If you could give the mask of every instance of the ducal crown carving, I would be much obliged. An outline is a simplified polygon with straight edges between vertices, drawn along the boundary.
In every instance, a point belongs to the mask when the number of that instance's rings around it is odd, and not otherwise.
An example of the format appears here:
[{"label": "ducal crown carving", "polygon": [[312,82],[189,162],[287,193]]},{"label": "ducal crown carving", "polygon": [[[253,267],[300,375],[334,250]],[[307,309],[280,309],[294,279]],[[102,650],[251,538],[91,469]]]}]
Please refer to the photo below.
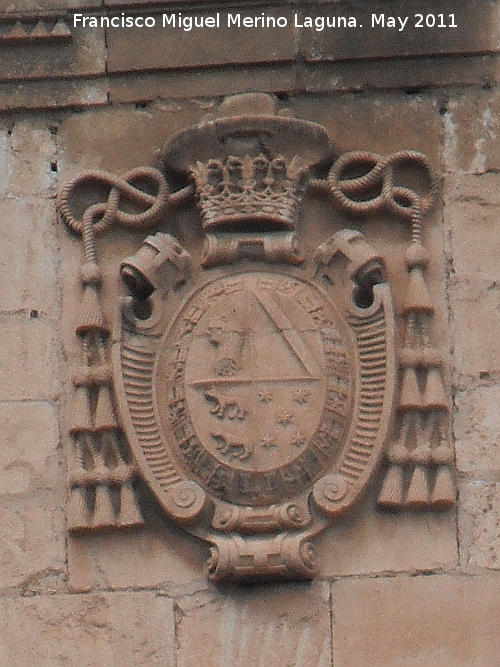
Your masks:
[{"label": "ducal crown carving", "polygon": [[229,226],[235,223],[258,226],[263,220],[274,223],[280,228],[294,230],[303,176],[305,171],[301,158],[296,156],[288,162],[282,155],[271,160],[261,154],[253,158],[248,155],[242,158],[230,156],[224,161],[217,159],[210,159],[205,163],[198,161],[190,169],[190,175],[195,180],[198,202],[202,216],[202,224],[206,231]]}]

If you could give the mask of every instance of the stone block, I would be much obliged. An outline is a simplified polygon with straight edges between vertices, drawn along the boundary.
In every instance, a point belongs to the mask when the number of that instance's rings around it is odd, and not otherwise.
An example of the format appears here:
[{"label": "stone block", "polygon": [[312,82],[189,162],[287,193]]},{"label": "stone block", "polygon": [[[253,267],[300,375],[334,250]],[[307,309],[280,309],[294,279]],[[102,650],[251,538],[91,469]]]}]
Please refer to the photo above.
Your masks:
[{"label": "stone block", "polygon": [[129,169],[142,165],[150,165],[154,163],[155,151],[161,148],[170,135],[182,128],[199,121],[206,111],[193,104],[174,103],[159,103],[144,108],[130,109],[110,108],[96,109],[86,113],[70,116],[60,124],[58,132],[60,143],[60,179],[64,184],[86,169],[104,169],[121,173]]},{"label": "stone block", "polygon": [[[107,39],[108,53],[107,72],[117,72],[160,69],[199,67],[256,63],[270,63],[295,60],[296,50],[296,30],[290,25],[285,28],[271,28],[261,27],[247,28],[234,25],[228,26],[228,14],[233,15],[240,13],[242,21],[244,16],[261,16],[261,12],[221,11],[199,12],[195,15],[205,21],[210,18],[216,21],[219,15],[219,27],[192,28],[189,32],[181,27],[163,26],[163,16],[172,14],[178,18],[179,12],[167,11],[162,14],[151,12],[147,14],[155,18],[155,26],[150,28],[118,28],[109,30]],[[265,16],[281,16],[281,10],[267,7]],[[192,12],[181,12],[183,18],[187,20],[194,16]],[[150,47],[146,51],[142,46],[146,38]],[[207,86],[206,93],[213,94]],[[164,57],[168,52],[168,63]]]},{"label": "stone block", "polygon": [[106,78],[91,78],[89,79],[59,79],[55,80],[3,82],[0,91],[0,110],[10,111],[18,109],[55,109],[67,107],[90,107],[108,104],[108,84]]},{"label": "stone block", "polygon": [[500,472],[500,452],[498,438],[500,431],[500,412],[498,408],[500,401],[500,386],[496,385],[478,386],[473,389],[458,392],[455,397],[456,412],[454,419],[454,429],[457,467],[461,471],[468,473]]},{"label": "stone block", "polygon": [[460,496],[459,537],[460,555],[462,566],[468,570],[476,571],[486,569],[493,570],[500,570],[500,482],[477,479],[464,483]]},{"label": "stone block", "polygon": [[495,285],[491,285],[498,276],[498,255],[500,251],[500,237],[498,233],[498,217],[496,213],[500,204],[500,175],[491,173],[480,176],[455,176],[446,178],[444,193],[446,207],[445,214],[445,221],[452,235],[453,279],[471,287],[490,287],[495,290]]},{"label": "stone block", "polygon": [[59,42],[25,42],[0,45],[1,58],[0,63],[0,81],[10,81],[18,79],[43,78],[51,79],[66,76],[85,76],[101,74],[105,74],[106,52],[104,31],[100,29],[78,28],[71,27],[72,38]]},{"label": "stone block", "polygon": [[[500,284],[498,278],[498,257],[500,250],[500,236],[498,232],[498,214],[500,177],[496,174],[486,174],[482,176],[457,176],[447,179],[445,190],[445,222],[449,235],[448,260],[452,272],[449,293],[452,316],[452,327],[454,342],[454,365],[459,376],[478,379],[486,374],[491,374],[500,369],[500,351],[497,333],[500,323]],[[478,327],[478,321],[485,324]]]},{"label": "stone block", "polygon": [[201,593],[178,600],[179,619],[177,629],[179,667],[221,667],[227,665],[233,667],[247,667],[251,665],[294,665],[298,667],[329,667],[331,663],[331,642],[329,596],[328,585],[319,583],[314,585],[286,584],[282,586],[272,586],[242,589],[225,593]]},{"label": "stone block", "polygon": [[296,87],[297,91],[317,94],[337,92],[365,92],[369,95],[373,90],[382,89],[394,90],[401,89],[410,94],[417,94],[427,88],[465,86],[475,86],[480,82],[489,86],[494,85],[499,80],[499,59],[496,54],[463,57],[450,55],[430,57],[420,56],[411,59],[411,67],[407,66],[410,60],[397,58],[374,61],[369,60],[324,62],[311,61],[301,64],[298,69]]},{"label": "stone block", "polygon": [[174,638],[172,601],[147,592],[141,593],[130,592],[126,594],[100,594],[79,596],[59,595],[0,600],[0,659],[3,664],[16,667],[35,663],[41,667],[99,667],[103,665],[127,667],[148,667],[153,666],[174,667]]},{"label": "stone block", "polygon": [[79,8],[83,8],[87,9],[94,8],[101,6],[100,0],[0,0],[0,12],[7,14],[16,14],[22,12],[44,13],[44,11],[59,10],[57,9],[69,10]]},{"label": "stone block", "polygon": [[2,208],[4,236],[0,249],[0,282],[9,288],[4,290],[1,301],[1,310],[11,312],[22,310],[27,311],[32,317],[56,315],[59,310],[56,272],[57,268],[58,244],[53,200],[33,197],[23,198],[8,194],[3,200]]},{"label": "stone block", "polygon": [[500,171],[500,94],[495,90],[476,91],[452,96],[447,105],[447,112],[444,117],[445,147],[445,167],[450,171],[458,171],[474,174],[481,174]]},{"label": "stone block", "polygon": [[[453,361],[459,386],[463,388],[484,377],[495,377],[500,369],[500,349],[498,343],[498,331],[500,327],[500,290],[495,287],[463,286],[467,291],[450,290],[450,302],[453,315],[452,328],[452,335],[455,342],[454,347]],[[478,326],[478,322],[485,322],[484,326]]]},{"label": "stone block", "polygon": [[[329,60],[334,61],[355,59],[448,54],[488,53],[497,50],[500,45],[500,34],[497,3],[478,0],[474,2],[455,2],[452,7],[446,0],[437,0],[431,6],[423,8],[420,3],[413,1],[405,3],[404,9],[391,11],[387,5],[380,2],[370,3],[369,8],[361,8],[353,3],[328,4],[302,10],[302,52],[307,60]],[[326,27],[322,30],[306,27],[305,16],[310,16],[314,25],[315,17],[336,19],[335,27]],[[345,27],[341,22],[339,27],[339,17],[355,18],[354,27]],[[474,14],[474,22],[470,21]]]},{"label": "stone block", "polygon": [[166,525],[153,516],[145,509],[146,526],[134,532],[111,535],[94,535],[69,538],[68,544],[69,588],[74,591],[88,591],[97,588],[104,588],[116,590],[130,588],[155,588],[160,587],[174,595],[192,588],[197,589],[206,587],[206,578],[204,570],[204,562],[208,557],[208,548],[201,549],[198,541],[170,524]]},{"label": "stone block", "polygon": [[363,517],[348,517],[337,525],[332,527],[315,540],[317,547],[322,577],[329,578],[341,576],[396,572],[449,571],[457,566],[456,521],[452,512],[442,514],[431,512],[390,514],[377,511],[374,507],[364,513]]},{"label": "stone block", "polygon": [[32,311],[20,311],[16,313],[0,313],[0,337],[4,342],[0,351],[0,401],[33,399],[52,400],[58,392],[58,384],[57,373],[59,360],[55,326],[47,317],[35,315]]},{"label": "stone block", "polygon": [[17,123],[7,130],[1,132],[1,139],[2,147],[5,151],[0,168],[0,184],[6,195],[25,198],[31,195],[42,196],[48,196],[55,181],[57,168],[56,153],[56,147],[54,137],[47,125],[33,120],[24,120]]},{"label": "stone block", "polygon": [[291,98],[288,104],[296,116],[322,124],[328,132],[336,154],[352,150],[367,150],[386,155],[394,151],[411,148],[425,153],[431,162],[437,167],[440,159],[439,151],[441,123],[435,99],[429,96],[408,96],[395,93],[382,96],[361,97],[357,95],[347,95],[332,99],[326,96],[311,97],[302,95]]},{"label": "stone block", "polygon": [[47,403],[25,402],[27,403],[0,403],[0,422],[2,426],[0,438],[0,497],[31,494],[44,489],[60,488],[62,484],[58,447],[59,433],[57,418],[54,407]]},{"label": "stone block", "polygon": [[334,664],[338,667],[356,667],[364,665],[375,667],[469,667],[476,665],[483,667],[497,667],[500,650],[500,636],[497,629],[500,619],[500,576],[471,577],[456,575],[433,575],[419,578],[403,576],[395,578],[351,580],[337,581],[332,588]]},{"label": "stone block", "polygon": [[175,71],[148,72],[110,78],[110,102],[135,102],[145,100],[176,98],[181,99],[196,96],[220,96],[257,91],[273,93],[277,91],[289,92],[294,90],[296,77],[296,65],[292,63],[265,63],[244,67],[219,66],[215,68],[203,70],[184,70],[181,75]]},{"label": "stone block", "polygon": [[20,497],[2,498],[0,506],[0,519],[2,527],[0,538],[0,590],[6,591],[15,587],[21,591],[52,589],[55,584],[61,586],[65,573],[65,538],[64,515],[62,508],[62,498],[52,492],[37,491],[37,495],[24,500]]}]

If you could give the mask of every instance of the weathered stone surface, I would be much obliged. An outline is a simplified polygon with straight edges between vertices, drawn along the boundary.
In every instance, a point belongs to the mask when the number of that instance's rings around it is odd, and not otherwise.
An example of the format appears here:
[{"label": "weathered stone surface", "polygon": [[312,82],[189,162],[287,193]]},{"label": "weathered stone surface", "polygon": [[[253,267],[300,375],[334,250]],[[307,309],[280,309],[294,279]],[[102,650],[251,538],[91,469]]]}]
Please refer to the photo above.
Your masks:
[{"label": "weathered stone surface", "polygon": [[500,580],[498,576],[472,577],[435,575],[418,578],[404,576],[391,579],[371,579],[338,581],[332,587],[334,663],[337,667],[369,666],[376,667],[462,667],[477,665],[484,667],[497,667],[500,648],[500,638],[497,630],[500,617]]},{"label": "weathered stone surface", "polygon": [[479,386],[472,389],[458,392],[455,398],[456,412],[454,423],[457,463],[459,470],[466,472],[473,472],[500,471],[500,453],[498,439],[500,431],[500,412],[498,408],[500,401],[500,386],[495,385]]},{"label": "weathered stone surface", "polygon": [[8,341],[8,345],[3,345],[0,351],[0,401],[34,399],[51,400],[57,395],[58,381],[57,377],[58,363],[58,348],[56,340],[56,330],[54,324],[45,316],[22,310],[15,313],[0,313],[0,336],[4,341]]},{"label": "weathered stone surface", "polygon": [[453,512],[441,515],[430,512],[420,513],[391,514],[378,511],[374,508],[364,514],[363,518],[349,518],[319,537],[317,541],[322,576],[328,578],[340,576],[376,573],[436,571],[447,571],[456,567],[457,561],[456,532],[456,522]]},{"label": "weathered stone surface", "polygon": [[500,484],[496,481],[477,479],[464,484],[461,494],[460,517],[460,556],[463,567],[476,571],[480,569],[500,569]]},{"label": "weathered stone surface", "polygon": [[70,538],[68,542],[68,557],[69,585],[72,591],[85,591],[95,589],[154,588],[159,587],[177,594],[188,589],[206,587],[206,581],[203,565],[208,555],[205,550],[201,550],[198,541],[185,535],[177,528],[171,525],[167,527],[150,516],[147,516],[147,525],[133,533]]},{"label": "weathered stone surface", "polygon": [[[500,458],[498,450],[500,383],[500,300],[499,255],[500,165],[499,38],[498,3],[485,0],[447,4],[440,0],[427,8],[412,0],[404,12],[456,13],[457,29],[399,31],[390,29],[305,31],[301,38],[295,30],[158,31],[109,31],[109,79],[103,30],[75,29],[72,43],[0,44],[0,111],[0,163],[1,239],[0,356],[0,521],[0,664],[11,667],[116,666],[280,665],[339,667],[498,667],[500,607]],[[81,349],[74,330],[81,290],[78,282],[82,244],[59,225],[53,204],[56,189],[85,169],[104,168],[120,173],[139,164],[150,164],[169,136],[213,110],[223,95],[258,90],[276,93],[297,116],[325,124],[337,154],[357,148],[387,154],[405,148],[420,149],[445,176],[443,229],[439,204],[424,232],[434,257],[425,275],[437,308],[435,341],[453,349],[452,383],[456,386],[453,430],[462,485],[457,510],[446,514],[382,514],[368,501],[316,540],[322,578],[333,580],[333,618],[330,614],[329,584],[271,586],[215,591],[206,584],[204,566],[209,548],[162,519],[148,501],[141,501],[148,525],[135,533],[68,538],[64,525],[65,467],[59,444],[59,428],[64,434],[69,419],[58,405],[59,384],[72,388],[64,356],[81,361]],[[159,16],[171,6],[163,0],[0,0],[0,32],[7,12],[37,14],[49,9],[126,11]],[[405,275],[400,245],[409,237],[409,228],[388,218],[349,221],[387,254],[390,276]],[[107,287],[116,281],[119,258],[136,251],[144,235],[117,231],[99,242],[98,254]],[[346,221],[331,211],[331,201],[309,195],[307,215],[322,221],[320,232],[299,230],[310,249]],[[348,14],[355,4],[301,4],[299,14]],[[195,238],[194,207],[185,209],[173,233]],[[396,9],[380,3],[360,7],[367,16]],[[406,286],[404,277],[393,287],[399,309]],[[166,596],[180,596],[175,639],[172,601]],[[110,298],[104,306],[112,316],[116,303]],[[441,249],[446,235],[447,276]],[[375,478],[370,494],[372,500],[381,481]],[[278,12],[294,15],[293,3]],[[463,575],[456,574],[458,549]],[[61,311],[75,314],[62,322]],[[161,229],[172,231],[169,218]]]},{"label": "weathered stone surface", "polygon": [[22,198],[10,194],[4,197],[2,205],[4,239],[0,247],[0,282],[8,286],[1,299],[1,310],[11,312],[22,310],[32,314],[32,318],[58,313],[56,268],[57,258],[57,235],[53,201],[36,197]]},{"label": "weathered stone surface", "polygon": [[452,97],[447,105],[447,112],[444,117],[445,145],[445,166],[448,170],[476,174],[499,171],[500,165],[500,94],[495,90],[476,91],[468,95],[462,94]]},{"label": "weathered stone surface", "polygon": [[[493,2],[455,2],[452,7],[446,0],[439,0],[427,8],[416,2],[407,2],[402,11],[390,10],[387,5],[377,2],[361,8],[352,3],[323,5],[319,8],[311,7],[302,12],[302,16],[323,17],[356,17],[357,27],[326,28],[320,31],[304,28],[302,38],[302,48],[306,58],[312,60],[339,60],[417,55],[490,52],[498,49],[500,45],[500,36],[497,5]],[[403,19],[409,17],[403,29],[397,15]],[[392,27],[389,18],[393,16]],[[470,21],[474,12],[474,22]],[[383,26],[380,19],[383,15]]]},{"label": "weathered stone surface", "polygon": [[295,90],[296,66],[292,63],[267,63],[256,64],[251,67],[242,66],[237,68],[225,66],[204,70],[182,70],[182,77],[176,72],[164,71],[117,77],[111,77],[110,82],[110,102],[134,102],[159,98],[166,100],[170,97],[177,98],[187,98],[206,95],[219,96],[256,91],[260,91],[272,93],[277,90],[288,92]]},{"label": "weathered stone surface", "polygon": [[[500,369],[500,354],[497,333],[500,323],[500,292],[498,278],[498,257],[500,250],[500,237],[498,233],[498,214],[500,177],[496,174],[486,174],[482,176],[465,176],[448,179],[445,191],[445,217],[450,236],[449,246],[447,251],[452,272],[452,280],[449,290],[450,303],[453,316],[452,325],[454,336],[454,365],[460,376],[478,379],[490,376]],[[484,326],[477,326],[477,322],[484,322]]]},{"label": "weathered stone surface", "polygon": [[151,165],[155,158],[155,151],[161,148],[169,136],[183,127],[198,121],[211,105],[209,101],[198,105],[194,102],[184,102],[158,103],[142,108],[124,110],[117,108],[97,109],[93,111],[71,116],[60,124],[59,131],[62,178],[66,182],[86,169],[104,169],[121,172],[142,165]]},{"label": "weathered stone surface", "polygon": [[54,109],[68,107],[97,106],[107,104],[108,100],[108,86],[107,79],[103,78],[77,79],[63,79],[39,81],[3,82],[0,88],[0,110],[9,111],[17,109]]},{"label": "weathered stone surface", "polygon": [[47,196],[55,180],[57,167],[55,139],[46,122],[42,123],[30,120],[23,120],[0,132],[0,141],[3,149],[0,166],[0,186],[7,196],[26,197],[32,195],[38,195]]},{"label": "weathered stone surface", "polygon": [[411,94],[427,88],[475,85],[480,82],[491,87],[499,79],[499,60],[497,55],[471,56],[466,57],[444,56],[412,58],[410,68],[407,59],[380,59],[375,67],[371,60],[320,62],[308,62],[298,66],[295,90],[302,92],[317,93],[330,93],[350,91],[371,93],[372,90],[383,89],[393,90],[401,89]]},{"label": "weathered stone surface", "polygon": [[59,488],[65,479],[60,470],[59,451],[59,431],[56,413],[54,407],[47,403],[25,402],[27,403],[0,403],[0,421],[2,428],[0,439],[0,496],[23,495],[50,488]]},{"label": "weathered stone surface", "polygon": [[202,593],[177,601],[179,618],[177,632],[179,646],[177,667],[197,667],[202,664],[207,667],[263,665],[294,665],[298,667],[328,667],[331,663],[331,641],[329,599],[328,586],[324,584],[310,585],[289,584],[281,586],[240,590],[236,596],[232,590],[225,594]]},{"label": "weathered stone surface", "polygon": [[[228,12],[219,12],[220,27],[194,28],[190,31],[168,25],[163,27],[162,16],[171,14],[167,11],[164,15],[149,13],[156,19],[156,26],[149,28],[118,28],[109,30],[107,42],[108,48],[108,72],[119,72],[135,70],[198,67],[228,64],[270,62],[294,60],[296,52],[296,33],[292,25],[282,29],[264,28],[260,27],[246,28],[235,25],[228,26]],[[216,21],[217,11],[195,13],[205,21],[209,17]],[[280,10],[271,8],[266,8],[266,16],[280,16]],[[150,46],[147,52],[139,46],[146,37]],[[186,20],[194,14],[186,11],[181,14]],[[259,12],[248,12],[248,15],[260,16]],[[170,12],[177,17],[179,12]],[[131,44],[137,44],[138,48],[133,48]],[[168,63],[164,58],[168,52]]]},{"label": "weathered stone surface", "polygon": [[[500,239],[498,233],[498,222],[496,211],[500,201],[499,185],[500,178],[498,174],[493,173],[480,176],[457,176],[445,179],[445,220],[452,235],[454,281],[460,282],[472,288],[491,286],[495,290],[494,280],[498,277],[497,262],[500,249]],[[475,254],[478,261],[470,261]],[[480,247],[480,255],[476,255]]]},{"label": "weathered stone surface", "polygon": [[15,599],[3,599],[0,603],[2,609],[0,624],[0,659],[5,664],[14,667],[35,663],[43,667],[81,667],[100,667],[104,665],[120,665],[124,667],[147,667],[155,665],[169,667],[175,664],[173,655],[174,641],[172,602],[166,598],[157,596],[152,593],[138,593],[130,592],[126,594],[101,594],[78,596],[62,595]]},{"label": "weathered stone surface", "polygon": [[[500,315],[499,311],[500,297],[498,288],[494,286],[489,287],[485,284],[482,288],[475,286],[470,286],[465,293],[457,290],[450,291],[451,301],[454,319],[452,326],[455,334],[455,339],[454,361],[456,369],[461,377],[460,381],[463,382],[490,376],[494,377],[500,367],[500,355],[496,333],[500,324]],[[477,321],[488,321],[488,327],[477,327]]]},{"label": "weathered stone surface", "polygon": [[61,580],[65,572],[65,530],[62,493],[56,493],[39,491],[28,499],[17,497],[2,499],[0,506],[0,517],[2,528],[0,539],[0,590],[18,587],[23,592],[29,589],[43,589],[61,586]]},{"label": "weathered stone surface", "polygon": [[104,31],[100,29],[78,28],[71,28],[73,39],[62,42],[52,42],[9,44],[4,46],[0,41],[1,58],[0,65],[0,81],[8,81],[17,79],[44,78],[50,79],[63,76],[85,76],[101,74],[105,73],[106,52],[104,36]]},{"label": "weathered stone surface", "polygon": [[[382,2],[365,8],[354,3],[326,4],[311,3],[298,10],[293,6],[256,8],[216,6],[197,15],[220,15],[220,28],[162,28],[162,14],[191,16],[192,10],[167,4],[159,10],[159,0],[137,5],[136,0],[110,0],[104,4],[93,0],[22,0],[18,3],[3,0],[6,21],[17,18],[32,22],[45,15],[48,21],[63,9],[69,10],[66,20],[71,27],[72,40],[1,43],[0,79],[15,82],[9,92],[5,85],[0,95],[0,108],[46,108],[102,103],[102,92],[107,89],[106,72],[122,73],[110,82],[111,100],[140,102],[158,97],[188,97],[192,95],[220,95],[256,90],[286,92],[298,91],[319,92],[371,90],[378,88],[413,91],[422,87],[459,86],[481,83],[490,88],[498,78],[499,24],[497,3],[488,0],[455,3],[452,8],[443,0],[429,8],[423,8],[414,0],[403,10],[409,21],[403,29],[372,25],[372,16],[384,15],[386,24],[391,14]],[[73,13],[99,17],[104,6],[116,16],[151,16],[157,20],[154,28],[108,28],[104,37],[104,28],[73,26]],[[305,17],[355,16],[361,27],[316,29],[304,26]],[[245,17],[284,17],[287,27],[228,27],[228,15]],[[478,119],[478,131],[486,137],[492,133],[487,109]],[[457,122],[463,117],[467,126],[468,111],[455,109]],[[418,13],[423,13],[423,28],[414,27]],[[30,95],[27,91],[26,83],[36,78],[36,85]],[[92,76],[91,83],[75,82],[75,77]],[[456,23],[457,27],[428,27],[435,20],[437,25]],[[224,71],[212,71],[200,68],[230,66]],[[146,37],[149,49],[141,48]],[[473,168],[481,168],[481,163],[476,161]],[[133,74],[140,71],[140,81]],[[455,95],[456,105],[463,106]]]},{"label": "weathered stone surface", "polygon": [[397,93],[367,97],[356,95],[346,95],[333,100],[326,96],[316,96],[311,99],[307,96],[298,96],[290,99],[289,104],[295,115],[321,123],[327,130],[336,154],[354,150],[367,150],[386,155],[398,150],[409,148],[423,152],[433,164],[439,165],[439,137],[441,129],[441,121],[435,99],[426,95],[410,97]]}]

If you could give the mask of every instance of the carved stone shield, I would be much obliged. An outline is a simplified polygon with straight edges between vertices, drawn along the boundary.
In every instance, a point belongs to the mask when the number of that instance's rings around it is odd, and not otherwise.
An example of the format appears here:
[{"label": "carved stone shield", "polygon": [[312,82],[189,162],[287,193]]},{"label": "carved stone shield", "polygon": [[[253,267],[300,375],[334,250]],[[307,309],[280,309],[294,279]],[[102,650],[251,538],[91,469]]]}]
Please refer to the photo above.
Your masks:
[{"label": "carved stone shield", "polygon": [[[300,529],[301,540],[320,529],[328,516],[338,515],[354,502],[380,459],[393,398],[394,372],[393,336],[394,324],[386,284],[376,287],[377,297],[369,308],[359,308],[307,277],[295,271],[222,271],[187,292],[173,313],[168,300],[158,302],[158,310],[144,321],[125,308],[123,327],[114,360],[117,393],[127,435],[142,472],[167,513],[195,533],[218,544],[217,534],[244,534],[252,547],[265,545],[269,534]],[[260,566],[253,572],[246,568],[242,575],[263,576],[268,572]],[[294,566],[309,577],[315,568]]]},{"label": "carved stone shield", "polygon": [[[208,568],[211,580],[311,579],[318,572],[311,538],[348,511],[363,494],[384,453],[387,457],[385,479],[378,499],[380,506],[445,509],[453,503],[452,452],[447,439],[447,400],[441,376],[442,356],[431,346],[428,330],[434,310],[423,277],[429,259],[422,242],[421,214],[430,209],[436,193],[436,178],[424,155],[406,150],[385,158],[361,151],[341,156],[329,170],[327,181],[312,177],[332,161],[326,130],[317,124],[277,115],[267,96],[257,95],[220,105],[226,114],[182,131],[168,141],[161,154],[161,169],[139,168],[120,177],[91,171],[66,186],[58,200],[62,218],[84,241],[82,320],[76,330],[84,345],[87,365],[75,372],[73,420],[70,430],[76,448],[70,479],[70,531],[77,532],[134,526],[142,521],[132,494],[137,471],[171,519],[213,546]],[[386,280],[384,261],[358,230],[340,229],[313,249],[298,232],[299,210],[307,188],[320,189],[342,212],[357,216],[383,212],[398,216],[411,226],[411,241],[405,254],[407,292],[401,312],[405,328],[397,373],[394,339],[396,328],[390,286]],[[111,335],[99,302],[102,280],[93,240],[114,222],[140,229],[145,223],[157,228],[136,253],[121,263],[121,278],[130,295],[122,297]],[[103,181],[110,187],[107,204],[89,206],[81,221],[74,217],[70,204],[77,186]],[[407,163],[421,167],[431,183],[426,197],[394,183],[396,169]],[[191,206],[191,231],[185,235],[186,248],[164,230],[169,215],[183,205]],[[105,351],[111,341],[113,386],[120,419],[114,413]],[[147,212],[134,214],[118,209],[121,196]],[[241,113],[240,104],[251,101],[261,111],[255,115]],[[183,186],[169,195],[166,175]],[[132,455],[126,453],[120,439],[123,430]],[[395,412],[396,374],[401,379]],[[395,438],[387,448],[390,426]],[[145,180],[148,192],[137,186]]]}]

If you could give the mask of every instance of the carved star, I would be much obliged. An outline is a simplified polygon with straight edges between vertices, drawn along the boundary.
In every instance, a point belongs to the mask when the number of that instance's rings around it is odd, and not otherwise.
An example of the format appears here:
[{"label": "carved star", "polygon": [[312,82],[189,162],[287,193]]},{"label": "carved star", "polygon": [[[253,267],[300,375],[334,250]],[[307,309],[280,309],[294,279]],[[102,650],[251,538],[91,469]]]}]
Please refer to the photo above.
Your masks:
[{"label": "carved star", "polygon": [[273,401],[273,396],[271,392],[267,391],[262,391],[264,392],[259,392],[258,396],[260,401],[263,403],[269,403]]},{"label": "carved star", "polygon": [[295,392],[294,397],[294,401],[300,404],[304,404],[308,402],[308,399],[310,395],[310,392],[304,389],[297,389]]},{"label": "carved star", "polygon": [[298,431],[293,438],[290,444],[296,447],[301,447],[305,445],[306,440],[304,435],[299,431]]},{"label": "carved star", "polygon": [[295,415],[291,413],[286,413],[284,412],[279,415],[278,416],[278,422],[281,426],[286,427],[286,426],[294,423],[295,421]]},{"label": "carved star", "polygon": [[264,436],[260,438],[260,442],[262,447],[265,449],[272,449],[276,448],[276,445],[271,435],[265,434]]}]

